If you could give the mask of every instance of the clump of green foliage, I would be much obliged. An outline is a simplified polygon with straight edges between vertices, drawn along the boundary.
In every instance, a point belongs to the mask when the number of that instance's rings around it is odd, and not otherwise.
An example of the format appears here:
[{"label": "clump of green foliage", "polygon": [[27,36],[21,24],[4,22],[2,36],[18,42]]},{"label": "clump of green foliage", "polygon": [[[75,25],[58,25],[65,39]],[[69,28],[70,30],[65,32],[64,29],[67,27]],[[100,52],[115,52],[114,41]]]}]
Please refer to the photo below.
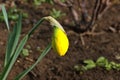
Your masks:
[{"label": "clump of green foliage", "polygon": [[[54,1],[52,0],[34,0],[34,5],[36,5],[37,6],[42,4],[43,3],[55,4],[54,3]],[[60,0],[61,2],[65,2],[65,0]]]},{"label": "clump of green foliage", "polygon": [[[61,10],[56,10],[55,8],[51,8],[53,9],[50,11],[50,16],[51,16],[56,19],[60,18],[61,17],[66,15],[66,14],[61,12]],[[43,3],[55,4],[54,3],[54,1],[52,0],[34,0],[34,4],[36,7],[42,4]],[[64,3],[66,1],[64,0],[59,0]]]},{"label": "clump of green foliage", "polygon": [[43,3],[48,3],[53,4],[53,0],[34,0],[34,5],[36,5],[37,6],[42,4]]},{"label": "clump of green foliage", "polygon": [[[11,20],[16,21],[17,20],[19,16],[18,13],[22,13],[22,17],[25,18],[29,17],[28,16],[28,13],[21,11],[23,10],[18,9],[15,7],[13,8],[11,8],[9,9],[7,15],[8,13],[8,19]],[[0,14],[0,20],[1,22],[4,21],[4,17],[1,11]]]},{"label": "clump of green foliage", "polygon": [[59,0],[64,3],[66,0]]},{"label": "clump of green foliage", "polygon": [[29,50],[25,48],[22,50],[22,55],[25,56],[29,56]]},{"label": "clump of green foliage", "polygon": [[57,19],[61,17],[66,15],[66,14],[61,12],[61,10],[56,10],[54,7],[50,13],[50,16],[55,17],[53,18]]},{"label": "clump of green foliage", "polygon": [[29,45],[27,45],[25,49],[24,47],[21,54],[23,55],[21,56],[27,57],[25,56],[29,56],[31,50],[31,46]]},{"label": "clump of green foliage", "polygon": [[81,65],[75,65],[74,68],[76,71],[80,71],[81,72],[92,69],[97,67],[101,67],[105,69],[106,70],[113,70],[111,69],[118,70],[119,72],[120,68],[120,63],[116,63],[113,61],[108,61],[108,59],[104,57],[100,57],[95,61],[91,59],[85,60],[82,62],[86,65],[79,66]]}]

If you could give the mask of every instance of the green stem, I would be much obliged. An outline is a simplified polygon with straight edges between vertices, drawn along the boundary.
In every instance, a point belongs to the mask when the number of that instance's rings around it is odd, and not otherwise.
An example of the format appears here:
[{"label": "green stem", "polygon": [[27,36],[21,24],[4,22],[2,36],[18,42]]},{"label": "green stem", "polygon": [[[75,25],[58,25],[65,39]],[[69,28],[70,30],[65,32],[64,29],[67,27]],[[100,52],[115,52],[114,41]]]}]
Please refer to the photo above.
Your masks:
[{"label": "green stem", "polygon": [[37,22],[37,23],[28,33],[22,40],[16,49],[16,50],[13,56],[6,66],[5,67],[1,75],[0,76],[0,80],[6,80],[7,77],[9,73],[15,62],[19,55],[25,44],[29,38],[32,33],[33,33],[35,29],[39,27],[39,26],[45,19],[43,17],[42,19]]},{"label": "green stem", "polygon": [[30,36],[34,31],[45,19],[43,18],[41,19],[40,19],[34,27],[28,32],[28,36]]},{"label": "green stem", "polygon": [[16,51],[14,55],[9,62],[5,67],[0,78],[0,80],[6,80],[7,77],[14,64],[20,53],[28,39],[28,38],[27,34],[23,39],[18,46],[18,49],[17,47]]},{"label": "green stem", "polygon": [[51,42],[41,54],[38,58],[38,60],[30,67],[18,75],[14,80],[20,80],[28,73],[40,62],[47,53],[51,50],[51,45],[52,47]]}]

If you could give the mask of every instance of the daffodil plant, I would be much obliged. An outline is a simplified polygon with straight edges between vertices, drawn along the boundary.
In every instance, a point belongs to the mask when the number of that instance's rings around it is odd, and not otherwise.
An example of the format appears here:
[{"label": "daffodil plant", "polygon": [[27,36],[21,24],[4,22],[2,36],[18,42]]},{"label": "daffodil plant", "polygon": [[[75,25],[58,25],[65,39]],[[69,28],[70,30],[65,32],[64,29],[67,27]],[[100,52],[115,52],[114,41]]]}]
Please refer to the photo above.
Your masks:
[{"label": "daffodil plant", "polygon": [[50,43],[40,55],[35,63],[29,67],[29,68],[22,72],[13,79],[16,80],[20,80],[30,71],[38,64],[41,60],[51,49],[52,48],[54,49],[57,54],[58,52],[58,55],[63,56],[65,55],[68,49],[69,45],[69,41],[67,37],[66,33],[62,26],[53,18],[51,16],[45,17],[44,17],[37,22],[36,25],[34,25],[32,29],[23,37],[24,38],[19,40],[20,35],[21,31],[22,17],[23,16],[19,15],[18,21],[13,28],[13,30],[11,31],[9,26],[8,19],[5,7],[2,4],[2,10],[6,24],[7,28],[8,28],[9,34],[7,45],[5,56],[4,66],[0,76],[0,80],[7,80],[5,79],[9,76],[8,75],[17,59],[24,47],[24,46],[29,38],[30,38],[30,35],[38,28],[41,23],[45,20],[49,21],[50,23],[53,27],[53,32],[52,39]]}]

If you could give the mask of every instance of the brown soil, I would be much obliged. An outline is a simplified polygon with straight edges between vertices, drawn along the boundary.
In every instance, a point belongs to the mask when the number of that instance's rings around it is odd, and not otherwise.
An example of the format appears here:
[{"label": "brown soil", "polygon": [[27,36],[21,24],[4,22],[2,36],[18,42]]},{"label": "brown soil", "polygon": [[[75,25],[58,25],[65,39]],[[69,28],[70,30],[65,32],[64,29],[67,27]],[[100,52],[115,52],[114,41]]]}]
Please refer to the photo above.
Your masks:
[{"label": "brown soil", "polygon": [[[91,59],[96,60],[98,57],[103,56],[107,58],[111,61],[116,61],[114,62],[119,63],[120,61],[117,57],[119,57],[120,55],[120,6],[119,4],[115,4],[110,7],[104,14],[103,17],[96,22],[97,28],[96,26],[95,32],[103,32],[103,34],[92,36],[88,35],[84,36],[85,45],[82,45],[80,37],[80,33],[77,33],[70,29],[69,26],[62,24],[67,21],[71,22],[71,14],[70,14],[68,9],[64,9],[58,5],[54,5],[44,4],[41,5],[37,8],[34,7],[31,2],[27,3],[23,3],[19,0],[21,3],[16,5],[18,6],[17,7],[29,13],[29,18],[23,20],[22,33],[22,37],[28,31],[32,28],[33,24],[37,22],[41,17],[49,15],[49,11],[55,6],[57,9],[61,9],[64,13],[69,14],[59,19],[59,20],[64,27],[68,35],[69,40],[70,42],[70,46],[68,51],[66,55],[63,57],[58,56],[53,50],[50,51],[32,71],[25,76],[23,80],[120,80],[120,71],[114,70],[112,70],[108,71],[103,68],[98,67],[91,70],[86,71],[81,74],[77,72],[74,70],[74,66],[78,64],[82,64],[83,60],[87,59]],[[7,80],[12,80],[14,76],[15,76],[24,70],[35,62],[40,54],[40,53],[47,45],[51,40],[51,36],[52,30],[47,22],[44,22],[35,32],[31,37],[25,47],[25,49],[27,45],[31,45],[30,55],[27,57],[20,56],[14,66]],[[1,29],[0,36],[0,53],[1,51],[0,60],[0,71],[2,70],[2,66],[4,59],[7,37],[8,34],[4,23],[0,23],[0,31]],[[114,32],[108,28],[111,27],[115,28],[115,32]],[[41,50],[41,51],[36,50],[39,46]]]}]

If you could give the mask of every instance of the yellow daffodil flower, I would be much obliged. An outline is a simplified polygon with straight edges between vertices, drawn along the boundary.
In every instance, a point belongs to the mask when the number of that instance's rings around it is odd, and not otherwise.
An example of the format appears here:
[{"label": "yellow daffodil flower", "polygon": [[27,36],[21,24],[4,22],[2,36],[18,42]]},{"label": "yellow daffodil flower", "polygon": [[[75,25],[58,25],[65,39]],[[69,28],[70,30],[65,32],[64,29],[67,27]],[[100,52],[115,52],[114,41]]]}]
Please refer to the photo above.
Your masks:
[{"label": "yellow daffodil flower", "polygon": [[60,56],[64,56],[68,49],[69,43],[68,39],[65,32],[60,29],[60,28],[55,26],[54,28],[54,32],[52,38],[52,44],[53,48]]},{"label": "yellow daffodil flower", "polygon": [[52,46],[55,51],[61,56],[64,56],[66,53],[68,49],[69,45],[69,41],[65,32],[62,26],[53,18],[49,16],[50,17],[45,17],[45,19],[49,21],[54,28],[53,34],[52,37]]}]

